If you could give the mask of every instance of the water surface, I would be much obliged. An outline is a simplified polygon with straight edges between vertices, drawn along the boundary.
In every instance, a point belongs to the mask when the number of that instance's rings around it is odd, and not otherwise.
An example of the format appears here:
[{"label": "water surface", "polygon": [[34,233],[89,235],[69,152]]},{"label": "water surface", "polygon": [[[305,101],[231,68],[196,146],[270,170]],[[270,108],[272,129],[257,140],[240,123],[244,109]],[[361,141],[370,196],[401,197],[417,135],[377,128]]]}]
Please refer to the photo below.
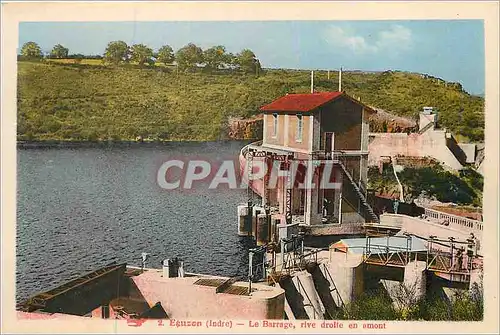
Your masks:
[{"label": "water surface", "polygon": [[151,253],[147,266],[160,267],[164,259],[177,256],[185,261],[186,271],[230,276],[235,275],[246,275],[248,242],[237,236],[236,205],[247,200],[247,191],[243,189],[214,191],[199,183],[195,189],[188,191],[179,190],[167,191],[158,187],[156,181],[158,167],[167,159],[182,159],[205,158],[216,162],[226,158],[236,159],[243,142],[209,142],[205,143],[176,143],[154,146],[84,148],[19,149],[17,161],[17,267],[16,271],[17,299],[21,300],[114,261],[140,266],[142,252]]}]

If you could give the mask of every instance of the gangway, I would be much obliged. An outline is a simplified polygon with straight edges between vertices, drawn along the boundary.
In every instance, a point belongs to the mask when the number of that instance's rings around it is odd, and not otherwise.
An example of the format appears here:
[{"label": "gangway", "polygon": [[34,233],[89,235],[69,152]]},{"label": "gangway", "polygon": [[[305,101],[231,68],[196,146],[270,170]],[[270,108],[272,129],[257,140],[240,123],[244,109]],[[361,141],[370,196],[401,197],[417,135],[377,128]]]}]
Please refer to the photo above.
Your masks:
[{"label": "gangway", "polygon": [[380,237],[367,236],[365,239],[365,246],[361,247],[363,254],[363,262],[367,264],[394,267],[405,267],[412,261],[424,261],[426,264],[426,270],[432,272],[436,275],[447,280],[465,282],[470,280],[470,275],[471,271],[479,267],[482,259],[474,253],[474,240],[470,239],[466,241],[456,241],[452,236],[447,240],[443,239],[439,239],[434,236],[426,238],[413,234],[405,234],[392,236]]}]

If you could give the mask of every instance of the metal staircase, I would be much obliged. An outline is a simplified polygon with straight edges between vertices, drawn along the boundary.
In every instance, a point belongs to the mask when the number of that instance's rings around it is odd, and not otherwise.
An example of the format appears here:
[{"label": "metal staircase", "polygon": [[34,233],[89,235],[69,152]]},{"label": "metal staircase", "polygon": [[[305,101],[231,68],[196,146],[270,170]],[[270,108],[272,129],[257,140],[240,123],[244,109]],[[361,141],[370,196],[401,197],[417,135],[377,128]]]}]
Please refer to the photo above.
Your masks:
[{"label": "metal staircase", "polygon": [[370,217],[374,220],[373,221],[378,223],[379,219],[371,207],[368,203],[364,193],[361,190],[359,186],[354,180],[349,172],[346,167],[341,160],[338,160],[338,163],[341,167],[344,173],[348,178],[355,191],[362,203]]}]

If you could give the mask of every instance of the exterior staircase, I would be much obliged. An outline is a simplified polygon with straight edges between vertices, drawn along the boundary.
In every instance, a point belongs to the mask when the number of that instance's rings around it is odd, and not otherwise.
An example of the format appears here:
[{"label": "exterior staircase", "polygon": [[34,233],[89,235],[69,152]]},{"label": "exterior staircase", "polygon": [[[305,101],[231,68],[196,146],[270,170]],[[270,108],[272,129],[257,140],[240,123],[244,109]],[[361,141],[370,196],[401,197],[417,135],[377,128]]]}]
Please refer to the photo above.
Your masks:
[{"label": "exterior staircase", "polygon": [[418,132],[419,136],[420,135],[426,132],[426,131],[434,126],[434,122],[430,122],[421,129]]},{"label": "exterior staircase", "polygon": [[362,203],[366,210],[366,211],[373,221],[379,223],[379,219],[367,201],[365,194],[362,192],[359,186],[354,180],[344,164],[339,159],[338,163],[341,167],[344,173],[348,178],[355,191]]}]

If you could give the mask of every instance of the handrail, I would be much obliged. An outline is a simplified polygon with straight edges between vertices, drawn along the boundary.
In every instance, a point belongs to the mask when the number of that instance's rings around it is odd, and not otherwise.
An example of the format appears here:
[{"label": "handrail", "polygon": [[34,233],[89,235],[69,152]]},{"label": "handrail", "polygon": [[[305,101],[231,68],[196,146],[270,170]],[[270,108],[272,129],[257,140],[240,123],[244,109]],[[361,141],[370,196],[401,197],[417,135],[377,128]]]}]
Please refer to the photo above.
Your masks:
[{"label": "handrail", "polygon": [[[424,251],[420,250],[412,251],[411,248],[406,247],[390,246],[378,244],[374,245],[370,243],[368,237],[366,246],[353,246],[348,249],[362,249],[363,262],[367,262],[374,255],[378,256],[381,261],[388,262],[393,257],[392,255],[396,253],[418,255],[424,255],[426,258],[426,269],[454,274],[470,274],[470,273],[474,267],[474,262],[471,260],[479,257],[476,255],[466,261],[465,266],[458,269],[456,269],[457,262],[453,250],[459,250],[453,248],[452,245],[459,244],[463,244],[468,242],[455,241],[445,245],[442,240],[427,239],[417,235],[409,234],[427,241],[432,244],[427,245],[427,250]],[[431,247],[433,245],[440,245],[450,248],[450,251],[445,251]],[[406,258],[400,258],[404,266],[410,260]],[[373,254],[372,251],[385,251]]]},{"label": "handrail", "polygon": [[450,224],[457,225],[481,231],[483,230],[483,222],[447,213],[424,207],[424,214],[429,217],[439,220],[446,220]]},{"label": "handrail", "polygon": [[240,149],[240,155],[246,156],[246,152],[248,151],[248,147],[251,145],[253,145],[257,146],[262,145],[263,141],[261,140],[260,140],[248,144],[244,146]]},{"label": "handrail", "polygon": [[430,128],[434,125],[434,122],[429,122],[428,124],[423,127],[423,128],[418,131],[418,135],[419,133],[420,135],[427,131]]},{"label": "handrail", "polygon": [[313,303],[312,300],[307,293],[299,277],[297,275],[297,281],[299,289],[299,294],[303,294],[300,292],[300,288],[302,288],[303,292],[309,301],[309,304],[305,304],[304,307],[307,306],[308,306],[312,307],[314,314],[313,316],[315,320],[316,319],[318,318],[316,317],[321,315],[321,314],[316,308]]},{"label": "handrail", "polygon": [[340,303],[340,306],[337,307],[342,308],[346,307],[345,306],[344,302],[333,279],[327,266],[324,263],[322,264],[326,273],[330,279],[330,281],[334,287],[334,289],[336,292],[337,297]]},{"label": "handrail", "polygon": [[367,210],[370,215],[377,221],[379,221],[378,217],[377,216],[371,207],[368,203],[366,196],[361,191],[361,187],[352,177],[344,163],[341,161],[339,161],[339,165],[340,165],[344,173],[348,178],[351,183],[354,187],[356,192],[358,193],[358,197],[360,197],[360,199],[364,201],[363,204],[364,206]]}]

